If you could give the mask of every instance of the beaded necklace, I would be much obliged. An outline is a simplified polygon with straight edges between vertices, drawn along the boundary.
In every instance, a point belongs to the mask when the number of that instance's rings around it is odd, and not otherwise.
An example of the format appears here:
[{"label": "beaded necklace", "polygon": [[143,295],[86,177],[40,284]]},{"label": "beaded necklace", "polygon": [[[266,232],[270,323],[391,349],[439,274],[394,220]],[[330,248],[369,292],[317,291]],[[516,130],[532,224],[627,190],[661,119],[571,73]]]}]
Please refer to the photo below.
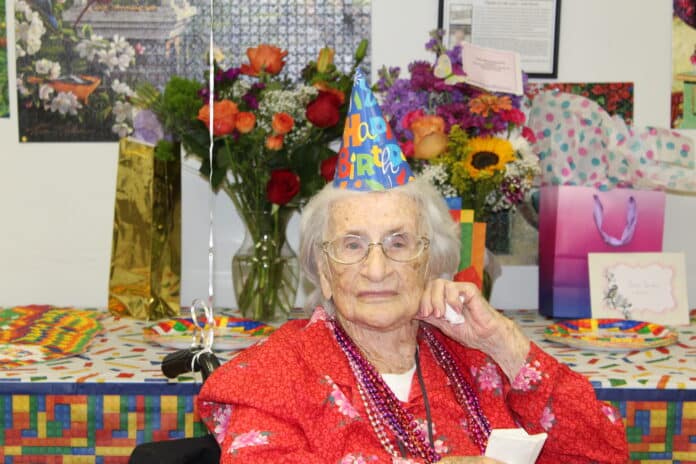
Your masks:
[{"label": "beaded necklace", "polygon": [[[426,439],[413,415],[405,411],[400,402],[371,363],[363,355],[351,339],[334,318],[328,322],[340,347],[346,356],[357,382],[359,392],[371,425],[384,449],[394,457],[400,457],[393,442],[389,439],[385,427],[392,431],[397,441],[402,443],[410,453],[423,459],[426,464],[430,464],[440,460],[440,456]],[[421,332],[438,365],[445,371],[458,402],[471,416],[467,430],[473,441],[483,453],[491,430],[490,425],[482,410],[474,392],[457,367],[451,354],[437,339],[428,328],[422,327]]]}]

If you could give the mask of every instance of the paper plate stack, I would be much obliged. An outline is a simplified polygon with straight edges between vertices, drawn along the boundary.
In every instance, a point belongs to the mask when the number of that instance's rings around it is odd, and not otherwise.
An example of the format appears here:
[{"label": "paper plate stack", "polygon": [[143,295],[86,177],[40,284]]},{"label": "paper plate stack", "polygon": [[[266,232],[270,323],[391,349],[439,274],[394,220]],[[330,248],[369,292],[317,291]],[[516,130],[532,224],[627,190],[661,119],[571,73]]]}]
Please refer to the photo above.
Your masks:
[{"label": "paper plate stack", "polygon": [[650,349],[669,345],[678,341],[678,335],[674,330],[659,324],[641,321],[618,319],[577,319],[557,322],[546,327],[544,331],[544,339],[565,344],[574,347],[591,350],[612,351],[629,351]]}]

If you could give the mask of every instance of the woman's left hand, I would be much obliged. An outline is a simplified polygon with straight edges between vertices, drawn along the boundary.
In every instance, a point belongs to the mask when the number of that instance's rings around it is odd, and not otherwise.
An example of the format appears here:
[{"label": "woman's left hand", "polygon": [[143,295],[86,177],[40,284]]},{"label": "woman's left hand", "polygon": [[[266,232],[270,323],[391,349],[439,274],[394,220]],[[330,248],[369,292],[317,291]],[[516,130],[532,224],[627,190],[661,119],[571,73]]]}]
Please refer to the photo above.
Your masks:
[{"label": "woman's left hand", "polygon": [[[495,310],[482,295],[475,285],[467,282],[455,282],[443,279],[435,279],[428,282],[422,296],[418,313],[415,317],[438,328],[447,336],[462,344],[482,351],[492,357],[512,380],[523,364],[529,351],[529,340],[514,322]],[[447,304],[464,317],[464,322],[459,324],[451,323],[444,318]]]}]

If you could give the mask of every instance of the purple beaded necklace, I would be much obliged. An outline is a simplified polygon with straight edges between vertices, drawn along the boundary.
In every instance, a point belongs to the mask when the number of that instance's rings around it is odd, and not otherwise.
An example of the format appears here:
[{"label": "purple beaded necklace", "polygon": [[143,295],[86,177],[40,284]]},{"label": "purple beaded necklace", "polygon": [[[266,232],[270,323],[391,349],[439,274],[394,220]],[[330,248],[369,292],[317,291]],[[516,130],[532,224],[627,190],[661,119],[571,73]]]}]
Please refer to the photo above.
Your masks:
[{"label": "purple beaded necklace", "polygon": [[[423,459],[428,464],[440,461],[440,456],[426,439],[413,415],[405,411],[400,402],[371,363],[364,356],[336,320],[331,318],[328,322],[340,347],[345,354],[358,384],[358,390],[365,407],[368,418],[380,442],[386,451],[395,458],[400,456],[384,428],[391,430],[397,441],[403,443],[408,452]],[[458,403],[472,416],[467,428],[470,436],[479,449],[484,453],[491,429],[474,392],[457,367],[451,354],[437,339],[428,328],[422,327],[421,332],[438,365],[445,371]]]}]

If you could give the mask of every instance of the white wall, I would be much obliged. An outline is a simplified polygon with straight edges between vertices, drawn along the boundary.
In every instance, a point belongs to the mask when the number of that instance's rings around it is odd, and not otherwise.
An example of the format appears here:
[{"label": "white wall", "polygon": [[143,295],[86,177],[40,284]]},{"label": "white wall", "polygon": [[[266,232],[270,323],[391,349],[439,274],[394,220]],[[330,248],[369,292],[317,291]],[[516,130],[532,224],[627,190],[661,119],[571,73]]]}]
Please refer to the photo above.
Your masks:
[{"label": "white wall", "polygon": [[[0,300],[0,306],[36,303],[98,307],[106,307],[107,299],[117,151],[116,143],[18,144],[16,114],[9,119],[0,120]],[[562,0],[558,81],[633,81],[635,85],[635,124],[666,127],[669,123],[669,100],[671,76],[671,0]],[[234,306],[230,270],[231,256],[242,240],[241,224],[228,199],[223,196],[212,198],[206,183],[196,175],[195,166],[189,162],[184,169],[183,287],[182,304],[189,304],[193,298],[206,297],[208,293],[208,232],[210,204],[213,210],[215,245],[215,264],[214,287],[218,306]],[[373,72],[382,64],[404,66],[414,58],[431,58],[423,48],[429,32],[437,24],[437,0],[372,0],[373,20],[372,52]],[[689,269],[689,296],[692,307],[696,302],[696,241],[690,238],[696,220],[691,217],[696,208],[696,197],[670,196],[667,203],[664,247],[666,251],[686,251]],[[536,274],[528,269],[506,268],[494,292],[493,301],[503,307],[536,307]],[[297,221],[296,217],[290,227],[290,245],[297,244]],[[8,21],[8,43],[13,43],[14,32],[12,21]],[[15,87],[10,87],[11,108],[16,108]],[[305,300],[302,292],[298,297],[298,305]]]}]

